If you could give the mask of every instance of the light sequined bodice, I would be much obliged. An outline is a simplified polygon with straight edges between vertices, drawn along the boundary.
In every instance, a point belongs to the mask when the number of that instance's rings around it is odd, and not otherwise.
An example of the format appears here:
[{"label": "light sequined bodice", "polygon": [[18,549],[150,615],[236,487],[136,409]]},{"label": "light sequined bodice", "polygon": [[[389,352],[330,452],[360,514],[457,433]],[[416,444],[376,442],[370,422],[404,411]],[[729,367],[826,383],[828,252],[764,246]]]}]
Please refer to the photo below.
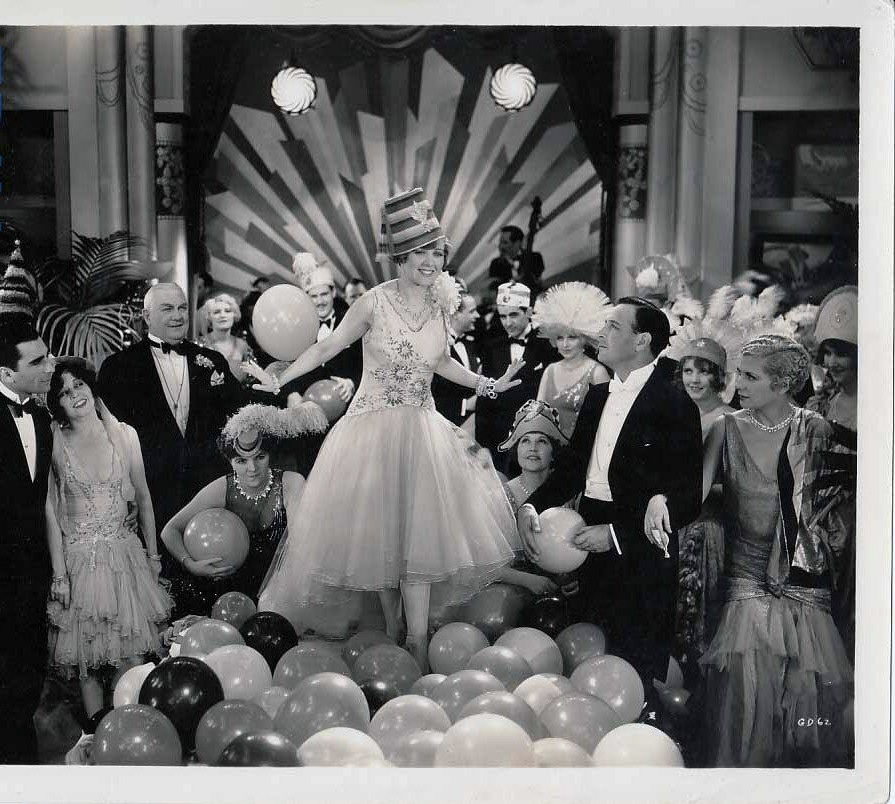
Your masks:
[{"label": "light sequined bodice", "polygon": [[550,374],[545,391],[546,402],[556,408],[559,416],[560,428],[566,436],[571,436],[585,397],[590,389],[590,381],[593,371],[592,364],[582,374],[576,382],[561,390],[557,389],[554,372]]},{"label": "light sequined bodice", "polygon": [[431,391],[431,384],[434,371],[448,350],[446,321],[443,313],[433,300],[430,304],[429,314],[418,321],[412,321],[397,294],[397,282],[392,280],[372,289],[373,314],[371,326],[363,338],[363,374],[358,390],[347,411],[349,416],[387,408],[412,406],[435,410]]}]

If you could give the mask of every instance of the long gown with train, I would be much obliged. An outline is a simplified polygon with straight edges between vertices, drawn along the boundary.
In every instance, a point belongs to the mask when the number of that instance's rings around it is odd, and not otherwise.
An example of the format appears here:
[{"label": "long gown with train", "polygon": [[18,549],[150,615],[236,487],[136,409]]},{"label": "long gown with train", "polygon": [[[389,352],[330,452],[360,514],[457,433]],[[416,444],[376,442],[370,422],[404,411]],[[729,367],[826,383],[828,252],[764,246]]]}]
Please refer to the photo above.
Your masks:
[{"label": "long gown with train", "polygon": [[432,583],[432,597],[442,605],[459,604],[496,579],[501,567],[511,562],[519,547],[515,521],[500,479],[487,456],[464,432],[436,412],[430,388],[435,367],[448,352],[446,313],[432,300],[422,322],[408,321],[394,279],[371,290],[373,309],[371,326],[363,337],[363,377],[346,414],[327,435],[299,501],[288,510],[289,532],[274,559],[259,600],[259,609],[278,612],[289,619],[299,632],[310,629],[325,636],[340,637],[358,626],[364,593],[398,587],[401,582]]},{"label": "long gown with train", "polygon": [[707,669],[707,741],[710,765],[752,767],[846,766],[851,738],[844,713],[852,692],[852,669],[830,612],[830,587],[798,585],[790,580],[777,590],[768,583],[769,562],[781,513],[781,499],[777,477],[765,475],[753,459],[731,414],[726,414],[722,457],[726,543],[726,602],[716,634],[700,663]]}]

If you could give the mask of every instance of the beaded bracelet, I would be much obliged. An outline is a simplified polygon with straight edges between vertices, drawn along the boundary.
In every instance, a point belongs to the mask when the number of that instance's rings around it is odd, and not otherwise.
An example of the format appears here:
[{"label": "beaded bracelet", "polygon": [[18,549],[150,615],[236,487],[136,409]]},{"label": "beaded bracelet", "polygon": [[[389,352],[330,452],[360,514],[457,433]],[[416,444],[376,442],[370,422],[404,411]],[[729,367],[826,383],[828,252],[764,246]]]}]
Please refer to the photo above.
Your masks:
[{"label": "beaded bracelet", "polygon": [[279,395],[281,391],[281,387],[280,382],[278,377],[272,375],[272,384],[274,389],[273,394],[275,395]]},{"label": "beaded bracelet", "polygon": [[498,395],[495,388],[497,380],[481,375],[478,380],[476,388],[476,396],[486,396],[491,399],[496,399]]}]

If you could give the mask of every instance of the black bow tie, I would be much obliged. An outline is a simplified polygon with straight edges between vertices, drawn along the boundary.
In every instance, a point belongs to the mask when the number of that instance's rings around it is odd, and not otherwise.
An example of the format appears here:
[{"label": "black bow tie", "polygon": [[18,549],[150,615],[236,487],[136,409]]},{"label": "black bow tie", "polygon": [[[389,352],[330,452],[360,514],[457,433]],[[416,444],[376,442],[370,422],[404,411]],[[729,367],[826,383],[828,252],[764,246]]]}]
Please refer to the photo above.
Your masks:
[{"label": "black bow tie", "polygon": [[10,411],[15,418],[21,418],[23,414],[34,415],[38,407],[32,398],[24,403],[19,403],[8,400],[7,403]]},{"label": "black bow tie", "polygon": [[330,328],[330,330],[334,329],[334,313],[324,319],[320,320],[318,330],[324,326],[324,325]]},{"label": "black bow tie", "polygon": [[151,340],[150,342],[153,348],[160,349],[164,355],[173,351],[178,354],[183,355],[187,352],[183,341],[174,344],[170,344],[166,342],[158,342]]},{"label": "black bow tie", "polygon": [[510,338],[509,340],[510,344],[515,344],[525,347],[527,344],[527,338]]}]

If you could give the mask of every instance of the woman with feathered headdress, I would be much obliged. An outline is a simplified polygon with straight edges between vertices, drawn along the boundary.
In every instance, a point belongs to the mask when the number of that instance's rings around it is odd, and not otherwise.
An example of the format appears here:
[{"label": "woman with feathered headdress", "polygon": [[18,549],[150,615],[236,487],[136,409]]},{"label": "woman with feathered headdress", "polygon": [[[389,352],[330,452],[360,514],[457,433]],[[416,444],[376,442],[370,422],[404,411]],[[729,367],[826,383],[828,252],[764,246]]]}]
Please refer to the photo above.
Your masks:
[{"label": "woman with feathered headdress", "polygon": [[609,381],[609,373],[603,365],[585,354],[585,345],[594,343],[611,305],[608,296],[595,286],[582,282],[566,282],[550,288],[536,300],[531,323],[540,337],[549,339],[563,359],[547,366],[540,382],[537,399],[551,405],[558,411],[561,430],[568,436],[573,432],[581,406],[590,386]]}]

